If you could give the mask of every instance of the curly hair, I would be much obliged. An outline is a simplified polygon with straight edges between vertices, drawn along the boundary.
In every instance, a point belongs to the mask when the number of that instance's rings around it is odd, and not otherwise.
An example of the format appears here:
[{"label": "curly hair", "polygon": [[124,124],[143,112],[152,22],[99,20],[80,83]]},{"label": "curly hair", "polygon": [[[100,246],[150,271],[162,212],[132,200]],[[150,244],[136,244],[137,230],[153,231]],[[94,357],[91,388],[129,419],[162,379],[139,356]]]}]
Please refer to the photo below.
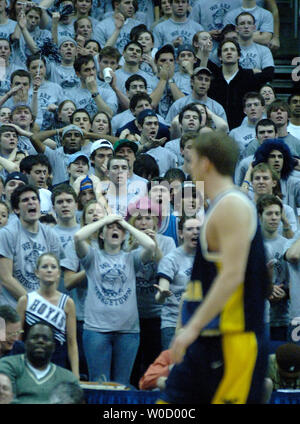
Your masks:
[{"label": "curly hair", "polygon": [[287,179],[293,170],[294,169],[295,161],[288,145],[280,138],[274,139],[269,139],[263,142],[259,148],[256,151],[254,155],[254,162],[253,167],[262,162],[267,162],[270,154],[273,150],[277,150],[281,152],[283,156],[283,167],[281,173],[281,178]]}]

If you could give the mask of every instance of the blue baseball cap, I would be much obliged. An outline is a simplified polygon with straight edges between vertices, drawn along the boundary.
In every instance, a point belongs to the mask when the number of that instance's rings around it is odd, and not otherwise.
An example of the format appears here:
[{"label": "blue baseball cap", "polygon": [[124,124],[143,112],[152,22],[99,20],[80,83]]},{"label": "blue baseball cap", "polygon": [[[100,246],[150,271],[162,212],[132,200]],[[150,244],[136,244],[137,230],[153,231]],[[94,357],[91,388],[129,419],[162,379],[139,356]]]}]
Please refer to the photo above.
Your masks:
[{"label": "blue baseball cap", "polygon": [[26,175],[26,174],[19,172],[13,172],[9,174],[8,174],[5,180],[4,187],[9,181],[13,180],[17,180],[22,181],[27,185],[28,183],[28,179]]},{"label": "blue baseball cap", "polygon": [[179,45],[179,47],[177,49],[177,58],[181,52],[185,51],[189,51],[193,53],[195,56],[195,52],[193,46],[189,44],[181,44],[183,45]]},{"label": "blue baseball cap", "polygon": [[88,156],[80,151],[79,151],[75,153],[70,155],[67,162],[67,166],[71,165],[73,163],[79,158],[83,158],[85,159],[87,164],[89,164],[89,160]]},{"label": "blue baseball cap", "polygon": [[142,111],[141,111],[138,116],[137,119],[138,123],[141,125],[144,119],[149,116],[153,116],[157,117],[157,115],[153,109],[146,109]]}]

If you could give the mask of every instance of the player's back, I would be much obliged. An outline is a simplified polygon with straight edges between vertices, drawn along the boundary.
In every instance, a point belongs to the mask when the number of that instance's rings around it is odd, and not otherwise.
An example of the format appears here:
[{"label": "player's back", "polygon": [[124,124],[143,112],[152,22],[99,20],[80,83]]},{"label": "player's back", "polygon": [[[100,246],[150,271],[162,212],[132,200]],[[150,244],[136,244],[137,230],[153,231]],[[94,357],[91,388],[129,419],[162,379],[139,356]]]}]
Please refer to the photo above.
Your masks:
[{"label": "player's back", "polygon": [[182,310],[182,322],[184,326],[206,295],[214,281],[222,269],[221,253],[210,251],[208,247],[207,236],[207,227],[215,212],[222,207],[222,202],[230,196],[238,197],[249,208],[251,217],[251,223],[249,226],[249,230],[251,237],[251,243],[244,278],[234,292],[227,301],[221,312],[202,330],[201,335],[216,335],[226,333],[253,331],[259,334],[263,329],[263,321],[265,302],[267,292],[268,276],[263,242],[255,208],[246,196],[237,189],[231,189],[222,193],[213,200],[207,213],[205,222],[201,230],[190,283],[188,284],[186,292],[184,296],[184,302]]}]

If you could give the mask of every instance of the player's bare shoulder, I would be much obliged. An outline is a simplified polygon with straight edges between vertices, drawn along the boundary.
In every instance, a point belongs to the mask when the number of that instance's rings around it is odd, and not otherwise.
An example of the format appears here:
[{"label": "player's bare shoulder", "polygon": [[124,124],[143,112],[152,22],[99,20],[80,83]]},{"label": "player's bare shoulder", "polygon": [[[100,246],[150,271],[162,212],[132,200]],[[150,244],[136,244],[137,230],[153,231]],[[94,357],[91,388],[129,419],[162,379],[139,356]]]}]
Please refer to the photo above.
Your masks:
[{"label": "player's bare shoulder", "polygon": [[236,190],[223,197],[220,201],[216,208],[215,218],[222,218],[229,222],[235,219],[240,220],[244,222],[251,221],[255,215],[255,209],[250,200],[242,193]]},{"label": "player's bare shoulder", "polygon": [[212,231],[218,234],[228,233],[228,231],[232,231],[237,234],[237,237],[249,235],[251,237],[254,233],[256,226],[256,216],[255,209],[249,200],[241,193],[234,191],[221,199],[210,218],[209,226],[211,226]]}]

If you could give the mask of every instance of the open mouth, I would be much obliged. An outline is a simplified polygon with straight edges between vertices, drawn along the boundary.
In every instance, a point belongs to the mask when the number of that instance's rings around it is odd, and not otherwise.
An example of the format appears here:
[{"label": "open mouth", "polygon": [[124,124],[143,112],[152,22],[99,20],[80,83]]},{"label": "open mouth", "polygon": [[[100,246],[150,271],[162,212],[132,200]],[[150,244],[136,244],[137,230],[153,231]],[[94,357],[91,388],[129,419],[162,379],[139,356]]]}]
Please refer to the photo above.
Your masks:
[{"label": "open mouth", "polygon": [[29,208],[28,211],[29,214],[33,214],[37,213],[37,209],[32,207],[33,208]]},{"label": "open mouth", "polygon": [[112,239],[119,239],[119,234],[117,233],[113,233],[112,235]]}]

